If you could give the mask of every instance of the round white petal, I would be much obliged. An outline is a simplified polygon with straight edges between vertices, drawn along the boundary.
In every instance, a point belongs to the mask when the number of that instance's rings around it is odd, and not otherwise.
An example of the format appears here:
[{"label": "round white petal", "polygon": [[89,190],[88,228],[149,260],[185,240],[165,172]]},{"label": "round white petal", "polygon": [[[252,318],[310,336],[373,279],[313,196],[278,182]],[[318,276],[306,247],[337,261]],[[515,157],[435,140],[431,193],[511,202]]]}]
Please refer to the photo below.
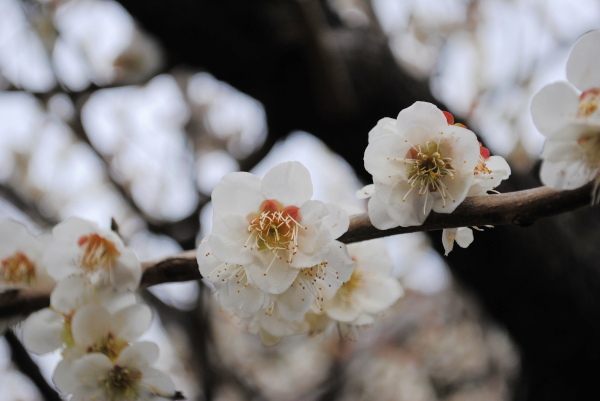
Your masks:
[{"label": "round white petal", "polygon": [[137,342],[124,349],[119,356],[115,364],[122,366],[129,366],[138,368],[138,369],[150,366],[158,360],[159,352],[159,348],[157,344],[151,342],[143,341],[141,342]]},{"label": "round white petal", "polygon": [[260,191],[261,183],[261,179],[255,175],[245,172],[234,172],[224,176],[218,185],[216,186],[211,195],[215,220],[219,217],[231,214],[236,214],[245,217],[250,213],[257,212],[262,202],[265,200]]},{"label": "round white petal", "polygon": [[400,225],[395,220],[391,218],[387,211],[387,205],[381,199],[377,191],[371,198],[368,203],[368,214],[371,222],[373,226],[380,230],[384,230],[394,228]]},{"label": "round white petal", "polygon": [[280,294],[288,289],[299,273],[299,269],[290,266],[290,264],[284,260],[279,258],[271,253],[267,252],[268,256],[264,262],[245,265],[245,268],[251,282],[260,290],[270,294]]},{"label": "round white petal", "polygon": [[463,248],[466,248],[473,242],[474,238],[473,230],[467,227],[460,227],[457,232],[455,240],[457,244]]},{"label": "round white petal", "polygon": [[561,190],[568,190],[580,187],[594,179],[597,173],[595,170],[590,170],[582,160],[574,160],[572,161],[549,162],[543,161],[542,164],[540,174],[541,180],[543,184],[554,189]]},{"label": "round white petal", "polygon": [[598,62],[600,51],[600,31],[594,30],[583,35],[575,44],[567,62],[567,76],[570,82],[574,84],[579,89],[583,91],[593,88],[600,87],[600,71],[598,68]]},{"label": "round white petal", "polygon": [[285,206],[290,206],[294,205],[299,207],[311,198],[313,193],[313,187],[311,177],[307,168],[299,162],[294,161],[279,164],[274,167],[265,174],[261,184],[261,193],[265,199],[273,199],[279,201]]},{"label": "round white petal", "polygon": [[396,128],[396,120],[391,118],[386,117],[381,119],[380,119],[374,128],[372,128],[368,135],[368,140],[370,144],[373,141],[383,135],[398,135]]},{"label": "round white petal", "polygon": [[142,304],[136,304],[125,308],[117,312],[111,316],[111,326],[113,331],[116,336],[128,342],[136,341],[149,328],[152,321],[152,310],[148,305]]},{"label": "round white petal", "polygon": [[86,348],[98,342],[110,332],[111,322],[111,316],[107,310],[99,305],[89,304],[78,309],[73,316],[71,323],[73,338],[76,344]]},{"label": "round white petal", "polygon": [[569,123],[576,117],[578,110],[578,101],[579,95],[573,86],[565,82],[557,82],[544,87],[533,97],[531,105],[531,112],[533,120],[538,130],[546,136],[549,136]]},{"label": "round white petal", "polygon": [[27,349],[37,354],[41,354],[53,351],[59,348],[63,345],[63,341],[62,336],[64,328],[64,320],[62,315],[46,308],[32,314],[24,321],[22,329],[23,338],[23,342]]},{"label": "round white petal", "polygon": [[152,395],[162,396],[166,398],[172,398],[176,391],[174,384],[170,377],[165,373],[153,368],[145,368],[141,370],[142,376],[141,385],[145,387],[150,391]]},{"label": "round white petal", "polygon": [[405,141],[402,137],[389,135],[384,135],[371,142],[366,148],[364,156],[365,168],[372,176],[375,184],[393,185],[398,179],[407,179],[410,166],[406,164],[404,160],[411,149],[411,144]]},{"label": "round white petal", "polygon": [[408,108],[401,110],[396,121],[397,132],[401,135],[406,136],[409,130],[413,127],[419,127],[426,131],[436,132],[441,127],[448,126],[447,119],[441,110],[431,103],[423,102],[416,102]]}]

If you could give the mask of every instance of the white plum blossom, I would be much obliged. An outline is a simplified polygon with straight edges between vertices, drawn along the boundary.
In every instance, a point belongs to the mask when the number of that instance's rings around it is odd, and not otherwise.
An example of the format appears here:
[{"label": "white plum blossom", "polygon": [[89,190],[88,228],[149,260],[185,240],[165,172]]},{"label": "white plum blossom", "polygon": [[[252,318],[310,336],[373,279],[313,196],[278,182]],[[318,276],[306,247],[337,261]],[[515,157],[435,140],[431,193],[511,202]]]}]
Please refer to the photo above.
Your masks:
[{"label": "white plum blossom", "polygon": [[43,309],[32,314],[24,321],[22,329],[23,341],[28,350],[40,354],[53,351],[64,346],[70,347],[75,344],[72,331],[72,320],[77,310],[87,305],[99,305],[111,313],[137,303],[135,294],[128,292],[118,292],[111,288],[98,289],[83,276],[73,276],[60,281],[56,286],[51,295],[50,300],[51,307]]},{"label": "white plum blossom", "polygon": [[442,235],[442,242],[445,252],[446,257],[453,249],[455,241],[460,247],[465,248],[469,246],[474,240],[474,235],[472,229],[467,227],[457,227],[459,228],[444,229]]},{"label": "white plum blossom", "polygon": [[271,295],[266,299],[266,305],[260,312],[256,314],[251,325],[254,331],[259,333],[264,344],[271,345],[279,341],[281,337],[294,334],[298,334],[308,331],[311,327],[306,316],[313,313],[324,314],[324,309],[323,305],[333,299],[340,288],[350,279],[354,269],[355,263],[349,255],[345,245],[337,241],[331,244],[323,262],[307,268],[302,268],[295,280],[287,290],[281,294]]},{"label": "white plum blossom", "polygon": [[542,182],[550,188],[567,190],[577,188],[594,180],[594,197],[597,198],[597,190],[600,178],[600,100],[600,72],[598,68],[600,57],[600,31],[596,30],[583,35],[575,44],[567,61],[567,77],[569,82],[556,82],[542,88],[532,99],[531,110],[533,120],[537,128],[547,139],[541,155],[543,161],[540,174]]},{"label": "white plum blossom", "polygon": [[157,360],[159,350],[156,344],[148,342],[138,342],[126,347],[114,361],[101,353],[90,353],[74,361],[72,365],[72,374],[64,377],[61,381],[58,388],[63,392],[72,394],[72,401],[125,401],[175,398],[176,392],[172,380],[164,373],[150,366]]},{"label": "white plum blossom", "polygon": [[369,132],[369,143],[365,151],[364,161],[366,170],[373,176],[374,186],[363,189],[362,197],[370,196],[368,211],[372,224],[379,229],[387,229],[399,226],[414,226],[421,225],[432,210],[438,213],[451,213],[465,199],[474,179],[473,172],[478,162],[479,154],[479,145],[475,134],[460,124],[450,124],[445,113],[432,104],[424,102],[418,102],[401,111],[396,119],[384,118]]},{"label": "white plum blossom", "polygon": [[397,279],[392,276],[393,263],[384,243],[379,240],[372,240],[349,245],[348,250],[355,263],[355,267],[350,279],[344,283],[331,300],[323,303],[323,311],[331,318],[339,322],[355,325],[363,325],[373,323],[377,315],[393,305],[403,294],[403,290]]},{"label": "white plum blossom", "polygon": [[99,228],[97,224],[76,217],[72,217],[55,226],[52,232],[53,239],[45,254],[45,260],[49,274],[57,280],[61,280],[72,275],[84,275],[95,284],[101,286],[109,286],[119,290],[134,290],[138,287],[141,277],[141,265],[133,251],[125,247],[120,238],[115,232]]},{"label": "white plum blossom", "polygon": [[[468,193],[467,197],[476,196],[483,196],[496,192],[495,189],[501,182],[509,177],[511,173],[510,167],[504,158],[500,156],[491,156],[488,149],[480,145],[480,154],[479,161],[474,171],[475,178]],[[452,250],[455,242],[463,248],[467,247],[473,242],[474,238],[472,229],[467,227],[460,227],[458,228],[444,229],[442,235],[442,241],[446,257]]]},{"label": "white plum blossom", "polygon": [[0,224],[0,291],[13,288],[34,287],[39,286],[44,287],[50,287],[54,285],[54,280],[47,274],[42,257],[45,243],[44,239],[38,238],[31,234],[22,224],[12,221],[5,221]]},{"label": "white plum blossom", "polygon": [[261,291],[271,294],[280,294],[287,290],[297,277],[301,268],[310,267],[322,262],[331,242],[348,230],[349,218],[339,207],[311,199],[313,190],[310,174],[300,162],[286,162],[273,167],[262,179],[249,173],[241,172],[227,174],[216,187],[212,194],[214,213],[212,233],[207,241],[212,254],[223,263],[243,266],[250,282]]},{"label": "white plum blossom", "polygon": [[255,333],[259,333],[265,345],[273,345],[283,336],[305,332],[309,328],[303,321],[305,316],[311,309],[322,313],[322,304],[332,298],[345,281],[350,279],[355,263],[349,256],[345,245],[337,241],[331,242],[322,262],[310,267],[300,268],[296,277],[287,290],[280,294],[267,294],[254,286],[243,265],[232,265],[220,262],[210,251],[206,237],[198,249],[198,259],[201,275],[214,285],[219,302],[225,308],[233,311],[243,318],[252,318],[250,325]]}]

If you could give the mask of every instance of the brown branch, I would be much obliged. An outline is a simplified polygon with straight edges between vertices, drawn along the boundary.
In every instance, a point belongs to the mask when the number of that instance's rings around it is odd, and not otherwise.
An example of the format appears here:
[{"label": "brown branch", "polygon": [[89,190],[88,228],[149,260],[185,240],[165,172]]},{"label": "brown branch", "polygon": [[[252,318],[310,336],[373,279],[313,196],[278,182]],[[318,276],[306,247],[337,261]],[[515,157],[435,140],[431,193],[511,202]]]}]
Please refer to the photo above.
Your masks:
[{"label": "brown branch", "polygon": [[[431,214],[422,226],[400,227],[388,230],[379,230],[372,226],[367,214],[363,214],[351,216],[349,230],[338,239],[342,242],[350,243],[399,234],[469,226],[500,225],[511,225],[528,226],[534,223],[537,219],[567,212],[591,204],[592,183],[577,189],[565,191],[558,191],[545,187],[503,194],[468,198],[451,214]],[[140,287],[144,288],[163,283],[196,280],[201,278],[196,259],[196,251],[192,250],[158,261],[147,262],[143,264],[144,273]],[[27,289],[25,290],[13,290],[0,294],[0,319],[21,314],[27,314],[49,305],[50,290]]]}]

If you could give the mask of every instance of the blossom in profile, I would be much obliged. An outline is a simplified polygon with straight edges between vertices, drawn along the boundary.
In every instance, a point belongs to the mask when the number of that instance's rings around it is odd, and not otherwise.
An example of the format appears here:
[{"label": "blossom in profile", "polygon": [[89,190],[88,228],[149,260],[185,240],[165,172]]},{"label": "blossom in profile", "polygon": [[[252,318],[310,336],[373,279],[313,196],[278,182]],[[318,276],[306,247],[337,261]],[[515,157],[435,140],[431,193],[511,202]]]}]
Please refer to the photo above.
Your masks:
[{"label": "blossom in profile", "polygon": [[76,217],[72,217],[54,227],[52,231],[52,242],[47,248],[44,259],[47,265],[48,273],[57,281],[73,275],[82,275],[98,286],[109,286],[118,290],[134,290],[138,287],[141,277],[141,265],[134,252],[124,246],[121,239],[115,232],[101,229],[97,224]]},{"label": "blossom in profile", "polygon": [[[501,182],[509,177],[511,173],[510,167],[504,158],[500,156],[490,156],[489,150],[480,144],[480,154],[478,163],[474,171],[475,178],[468,192],[468,197],[475,196],[484,196],[490,193],[498,193],[495,189]],[[442,242],[446,256],[452,251],[455,243],[464,248],[468,247],[474,240],[474,235],[472,229],[468,227],[460,227],[458,228],[444,229],[442,235]]]},{"label": "blossom in profile", "polygon": [[159,348],[156,344],[148,342],[137,342],[124,349],[116,359],[112,360],[103,353],[90,353],[74,361],[72,365],[71,375],[65,375],[58,385],[59,390],[67,394],[72,394],[72,400],[91,401],[105,400],[116,401],[127,401],[156,399],[175,399],[176,393],[174,385],[168,375],[152,367],[158,357]]},{"label": "blossom in profile", "polygon": [[396,119],[384,118],[369,132],[369,144],[366,149],[364,158],[366,170],[373,176],[373,187],[363,188],[362,198],[370,196],[368,211],[372,224],[379,229],[387,229],[399,226],[414,226],[421,225],[432,210],[438,213],[451,213],[465,199],[474,179],[473,172],[479,160],[479,145],[475,134],[462,125],[450,122],[446,114],[430,103],[418,102],[401,111]]},{"label": "blossom in profile", "polygon": [[287,290],[294,281],[302,268],[313,266],[322,262],[331,242],[347,230],[349,223],[348,217],[339,207],[311,199],[313,190],[311,178],[307,169],[300,162],[286,162],[272,168],[263,179],[245,172],[231,173],[225,176],[213,191],[212,198],[214,211],[213,230],[207,241],[210,251],[219,262],[234,266],[243,266],[248,281],[258,289],[269,294],[280,294]]},{"label": "blossom in profile", "polygon": [[349,245],[348,250],[355,263],[355,267],[351,277],[339,289],[333,298],[323,304],[323,310],[330,318],[339,322],[357,326],[373,323],[378,315],[396,302],[403,294],[403,290],[397,279],[392,275],[393,263],[385,244],[380,240],[371,240]]},{"label": "blossom in profile", "polygon": [[42,258],[43,254],[45,240],[34,236],[22,224],[12,221],[5,221],[0,223],[0,291],[7,289],[42,286],[46,286],[50,287],[54,285],[54,280],[48,275]]},{"label": "blossom in profile", "polygon": [[532,98],[531,111],[534,123],[540,132],[547,138],[541,156],[543,160],[540,173],[542,182],[549,187],[556,189],[572,189],[577,188],[591,181],[595,181],[594,198],[597,198],[597,190],[600,179],[600,111],[598,107],[600,103],[600,72],[597,67],[600,56],[600,31],[596,30],[583,35],[575,44],[567,61],[567,77],[569,82],[560,81],[545,86]]}]

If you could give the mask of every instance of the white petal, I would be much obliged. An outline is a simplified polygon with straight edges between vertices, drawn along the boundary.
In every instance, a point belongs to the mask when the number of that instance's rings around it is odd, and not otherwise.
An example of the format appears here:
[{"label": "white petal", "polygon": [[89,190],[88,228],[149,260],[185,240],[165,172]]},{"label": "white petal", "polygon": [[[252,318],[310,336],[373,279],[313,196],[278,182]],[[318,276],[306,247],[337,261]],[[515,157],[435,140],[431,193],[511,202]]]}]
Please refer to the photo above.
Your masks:
[{"label": "white petal", "polygon": [[366,199],[371,197],[375,192],[375,186],[374,184],[370,184],[365,186],[356,192],[356,198],[359,199]]},{"label": "white petal", "polygon": [[[199,266],[199,270],[202,277],[212,282],[221,281],[223,277],[216,277],[220,273],[218,268],[223,265],[224,268],[225,264],[221,261],[215,257],[212,253],[210,248],[209,243],[210,236],[206,236],[203,240],[199,245],[197,251],[197,261]],[[227,278],[229,275],[227,273]]]},{"label": "white petal", "polygon": [[141,264],[133,250],[126,248],[122,250],[115,267],[107,272],[109,276],[108,281],[111,287],[121,291],[125,290],[134,291],[138,288],[141,278],[142,273]]},{"label": "white petal", "polygon": [[459,227],[457,233],[455,240],[457,244],[463,248],[466,248],[473,242],[474,238],[473,230],[467,227]]},{"label": "white petal", "polygon": [[252,258],[250,249],[254,244],[248,241],[250,234],[248,231],[249,224],[245,218],[239,215],[230,215],[215,220],[213,227],[213,232],[208,240],[208,244],[212,252],[216,258],[224,262],[244,265],[251,262]]},{"label": "white petal", "polygon": [[285,206],[289,206],[294,205],[299,207],[313,196],[313,187],[311,177],[307,168],[302,163],[295,161],[278,164],[266,173],[262,181],[261,188],[261,193],[265,199],[274,199],[280,202]]},{"label": "white petal", "polygon": [[327,206],[328,211],[328,215],[324,217],[323,222],[322,229],[327,229],[331,232],[331,237],[335,239],[339,237],[347,231],[349,226],[349,218],[347,214],[343,209],[336,205],[328,203]]},{"label": "white petal", "polygon": [[369,218],[373,226],[380,230],[384,230],[397,227],[399,224],[394,220],[390,217],[387,211],[387,206],[381,199],[377,191],[371,198],[368,203],[368,212]]},{"label": "white petal", "polygon": [[596,171],[588,169],[584,161],[573,161],[549,162],[543,161],[542,164],[540,174],[541,180],[543,184],[554,189],[561,190],[568,190],[578,188],[591,181],[596,175]]},{"label": "white petal", "polygon": [[575,44],[567,62],[567,76],[570,82],[574,84],[579,90],[584,91],[593,88],[600,87],[600,72],[598,68],[598,63],[600,56],[600,31],[594,30],[583,35]]},{"label": "white petal", "polygon": [[235,273],[221,285],[217,286],[217,293],[219,301],[224,308],[233,310],[238,314],[246,316],[256,313],[263,305],[265,296],[263,292],[257,289],[253,284],[249,282],[248,277],[243,267],[239,267],[231,270]]},{"label": "white petal", "polygon": [[98,305],[92,304],[84,306],[77,310],[73,316],[71,324],[73,337],[76,344],[86,348],[96,343],[107,335],[110,331],[111,316],[106,309]]},{"label": "white petal", "polygon": [[270,294],[280,294],[288,289],[299,273],[299,269],[291,267],[286,261],[277,257],[269,252],[263,251],[269,253],[265,257],[265,263],[252,263],[245,266],[246,270],[251,282],[260,290]]},{"label": "white petal", "polygon": [[471,173],[456,174],[453,179],[449,179],[446,177],[443,182],[446,186],[447,192],[451,195],[446,198],[442,197],[439,191],[436,193],[433,209],[436,213],[450,213],[454,211],[466,197],[471,186],[474,181],[474,175],[471,169]]},{"label": "white petal", "polygon": [[430,194],[418,195],[419,188],[413,188],[409,194],[411,187],[407,181],[400,181],[394,185],[388,204],[387,212],[397,225],[404,227],[414,226],[418,226],[423,224],[433,207],[434,201]]},{"label": "white petal", "polygon": [[158,395],[162,396],[166,398],[172,398],[176,391],[173,382],[169,376],[163,372],[153,368],[144,368],[142,371],[142,378],[141,382],[144,387],[148,388],[153,395]]},{"label": "white petal", "polygon": [[361,303],[363,310],[369,313],[378,313],[388,308],[398,300],[402,296],[403,292],[402,288],[397,280],[391,277],[374,276],[369,279],[368,285],[364,285],[360,290]]},{"label": "white petal", "polygon": [[72,361],[66,359],[62,359],[57,365],[52,376],[52,380],[56,387],[60,390],[67,393],[71,391],[68,390],[73,387],[73,382],[74,374],[71,369],[72,369]]},{"label": "white petal", "polygon": [[155,343],[144,341],[140,342],[137,342],[124,349],[119,356],[116,364],[124,366],[130,366],[138,368],[143,368],[151,365],[158,359],[159,353],[159,347]]},{"label": "white petal", "polygon": [[373,177],[375,184],[393,185],[399,179],[406,178],[409,170],[409,168],[403,160],[407,155],[411,148],[411,144],[405,141],[402,137],[389,135],[384,135],[371,142],[366,148],[364,156],[365,168]]},{"label": "white petal", "polygon": [[386,117],[379,120],[376,126],[372,128],[368,135],[368,140],[370,144],[373,141],[383,135],[397,135],[396,126],[396,120],[391,118]]},{"label": "white petal", "polygon": [[448,126],[447,119],[441,110],[431,103],[423,102],[416,102],[408,108],[401,110],[396,121],[397,132],[405,136],[410,128],[416,126],[421,127],[426,130],[433,130],[433,132],[437,132],[440,127]]},{"label": "white petal", "polygon": [[531,105],[531,112],[533,120],[538,130],[547,137],[573,120],[577,114],[578,108],[578,99],[579,95],[573,87],[566,82],[557,82],[544,87],[534,95]]},{"label": "white petal", "polygon": [[152,310],[148,305],[142,304],[136,304],[123,309],[112,315],[111,320],[111,325],[115,335],[128,342],[132,342],[138,339],[149,328],[152,321]]},{"label": "white petal", "polygon": [[363,241],[358,243],[354,243],[348,246],[348,251],[350,255],[362,269],[376,272],[379,274],[390,275],[393,269],[393,260],[383,240],[379,239],[373,239],[375,240]]},{"label": "white petal", "polygon": [[457,232],[457,228],[453,228],[449,229],[443,229],[442,236],[442,243],[445,251],[444,255],[446,256],[453,250],[454,244],[456,237]]},{"label": "white petal", "polygon": [[72,380],[65,379],[61,381],[66,388],[61,390],[68,392],[73,392],[74,394],[80,394],[87,397],[86,399],[92,400],[91,396],[98,393],[98,390],[105,390],[99,386],[99,381],[107,377],[109,372],[113,368],[113,364],[106,355],[98,353],[93,353],[85,355],[71,364]]},{"label": "white petal", "polygon": [[47,308],[31,314],[24,322],[22,328],[23,338],[23,342],[27,349],[35,353],[40,354],[47,353],[55,350],[63,345],[62,335],[64,327],[64,320],[61,315]]},{"label": "white petal", "polygon": [[303,317],[309,309],[315,297],[308,288],[297,280],[296,280],[289,289],[277,297],[278,308],[282,318],[292,321],[302,319]]},{"label": "white petal", "polygon": [[354,302],[347,302],[341,297],[336,297],[324,306],[325,313],[333,319],[337,320],[341,322],[351,322],[358,318],[361,314],[361,310],[355,306]]},{"label": "white petal", "polygon": [[211,196],[215,218],[232,214],[237,214],[246,217],[249,213],[257,212],[264,199],[260,192],[261,180],[260,178],[252,174],[244,172],[236,172],[225,175],[213,191]]}]

